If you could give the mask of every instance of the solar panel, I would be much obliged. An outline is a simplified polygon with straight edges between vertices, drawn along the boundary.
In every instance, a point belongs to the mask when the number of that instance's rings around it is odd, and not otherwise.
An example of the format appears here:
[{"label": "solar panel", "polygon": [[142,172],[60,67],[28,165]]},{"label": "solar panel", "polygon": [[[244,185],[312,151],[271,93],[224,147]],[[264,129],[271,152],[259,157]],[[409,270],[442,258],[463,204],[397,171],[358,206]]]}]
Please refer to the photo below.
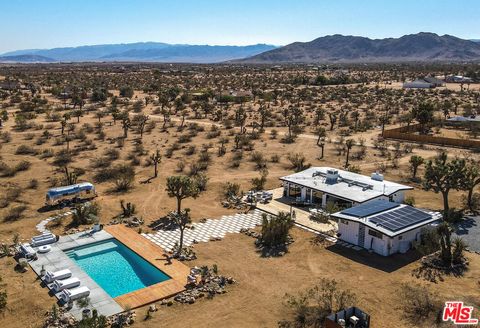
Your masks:
[{"label": "solar panel", "polygon": [[399,206],[399,204],[392,202],[381,200],[374,200],[376,201],[371,201],[342,211],[341,213],[344,214],[357,217],[364,217],[368,216],[388,210]]},{"label": "solar panel", "polygon": [[369,219],[370,222],[394,232],[427,220],[431,218],[431,215],[420,210],[416,209],[412,207],[407,206],[389,212],[380,214],[373,217]]}]

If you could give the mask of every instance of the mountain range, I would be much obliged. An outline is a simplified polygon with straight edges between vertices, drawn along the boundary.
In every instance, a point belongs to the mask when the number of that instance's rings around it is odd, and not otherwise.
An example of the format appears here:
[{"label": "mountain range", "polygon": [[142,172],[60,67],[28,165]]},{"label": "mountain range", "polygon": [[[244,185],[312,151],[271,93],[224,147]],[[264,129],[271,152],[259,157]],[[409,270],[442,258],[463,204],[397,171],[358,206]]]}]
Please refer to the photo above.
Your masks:
[{"label": "mountain range", "polygon": [[244,63],[318,63],[346,62],[357,63],[380,62],[444,61],[471,61],[480,60],[480,43],[447,35],[440,36],[435,33],[422,33],[406,35],[399,38],[371,39],[364,37],[336,35],[321,37],[309,42],[297,42],[237,61]]},{"label": "mountain range", "polygon": [[438,61],[447,62],[480,61],[480,42],[476,40],[465,40],[453,36],[422,32],[396,38],[374,39],[357,36],[331,35],[318,38],[309,42],[295,42],[282,47],[276,47],[272,45],[260,44],[245,46],[222,46],[171,44],[155,42],[147,42],[124,44],[98,45],[47,49],[36,49],[13,51],[0,55],[0,62],[108,62],[122,61],[127,62],[202,63],[217,63],[221,62],[263,64],[312,63],[349,63]]},{"label": "mountain range", "polygon": [[246,46],[219,46],[171,44],[155,42],[142,42],[141,43],[98,45],[45,49],[35,49],[21,50],[9,52],[0,55],[0,61],[9,62],[15,61],[22,62],[79,62],[92,61],[96,62],[111,61],[161,62],[178,63],[178,62],[199,63],[214,63],[249,57],[275,48],[275,46],[263,44],[250,45]]}]

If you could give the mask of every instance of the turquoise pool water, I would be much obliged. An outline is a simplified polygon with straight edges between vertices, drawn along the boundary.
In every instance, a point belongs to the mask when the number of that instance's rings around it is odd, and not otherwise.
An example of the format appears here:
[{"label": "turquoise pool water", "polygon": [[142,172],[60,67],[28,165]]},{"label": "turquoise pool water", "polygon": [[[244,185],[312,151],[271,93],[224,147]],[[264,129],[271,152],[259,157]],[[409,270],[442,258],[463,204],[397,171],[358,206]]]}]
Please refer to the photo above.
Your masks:
[{"label": "turquoise pool water", "polygon": [[113,298],[169,279],[170,277],[149,263],[130,249],[115,239],[108,240],[80,247],[66,251],[67,256],[75,262],[101,287]]}]

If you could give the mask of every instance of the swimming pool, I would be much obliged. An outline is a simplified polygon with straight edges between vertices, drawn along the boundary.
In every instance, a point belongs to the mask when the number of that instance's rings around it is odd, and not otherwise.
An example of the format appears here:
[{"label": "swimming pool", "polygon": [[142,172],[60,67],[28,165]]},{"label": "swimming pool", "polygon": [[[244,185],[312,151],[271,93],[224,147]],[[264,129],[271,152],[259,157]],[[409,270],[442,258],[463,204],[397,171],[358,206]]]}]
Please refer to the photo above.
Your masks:
[{"label": "swimming pool", "polygon": [[72,249],[65,251],[66,255],[74,261],[81,268],[101,287],[113,298],[170,279],[170,277],[152,265],[116,239],[111,239],[104,241]]}]

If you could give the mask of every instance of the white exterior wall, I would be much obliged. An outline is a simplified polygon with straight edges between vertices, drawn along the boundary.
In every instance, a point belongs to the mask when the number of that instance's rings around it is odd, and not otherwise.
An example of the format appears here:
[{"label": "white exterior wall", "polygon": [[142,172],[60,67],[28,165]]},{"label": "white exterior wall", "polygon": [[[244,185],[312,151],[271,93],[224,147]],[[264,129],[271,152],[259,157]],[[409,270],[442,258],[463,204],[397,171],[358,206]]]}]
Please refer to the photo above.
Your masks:
[{"label": "white exterior wall", "polygon": [[[365,239],[364,248],[368,250],[372,247],[372,250],[376,253],[383,256],[388,256],[400,252],[400,244],[407,241],[410,245],[409,250],[411,247],[411,243],[419,238],[421,230],[425,227],[421,227],[404,233],[398,236],[392,238],[383,234],[381,239],[377,237],[373,236],[368,233],[370,228],[365,225]],[[338,238],[354,245],[358,245],[358,236],[360,223],[353,221],[339,219],[338,226],[338,232],[342,235]]]},{"label": "white exterior wall", "polygon": [[343,220],[344,219],[339,219],[338,226],[338,232],[341,234],[339,238],[345,241],[355,245],[358,245],[358,238],[359,224],[358,222]]}]

